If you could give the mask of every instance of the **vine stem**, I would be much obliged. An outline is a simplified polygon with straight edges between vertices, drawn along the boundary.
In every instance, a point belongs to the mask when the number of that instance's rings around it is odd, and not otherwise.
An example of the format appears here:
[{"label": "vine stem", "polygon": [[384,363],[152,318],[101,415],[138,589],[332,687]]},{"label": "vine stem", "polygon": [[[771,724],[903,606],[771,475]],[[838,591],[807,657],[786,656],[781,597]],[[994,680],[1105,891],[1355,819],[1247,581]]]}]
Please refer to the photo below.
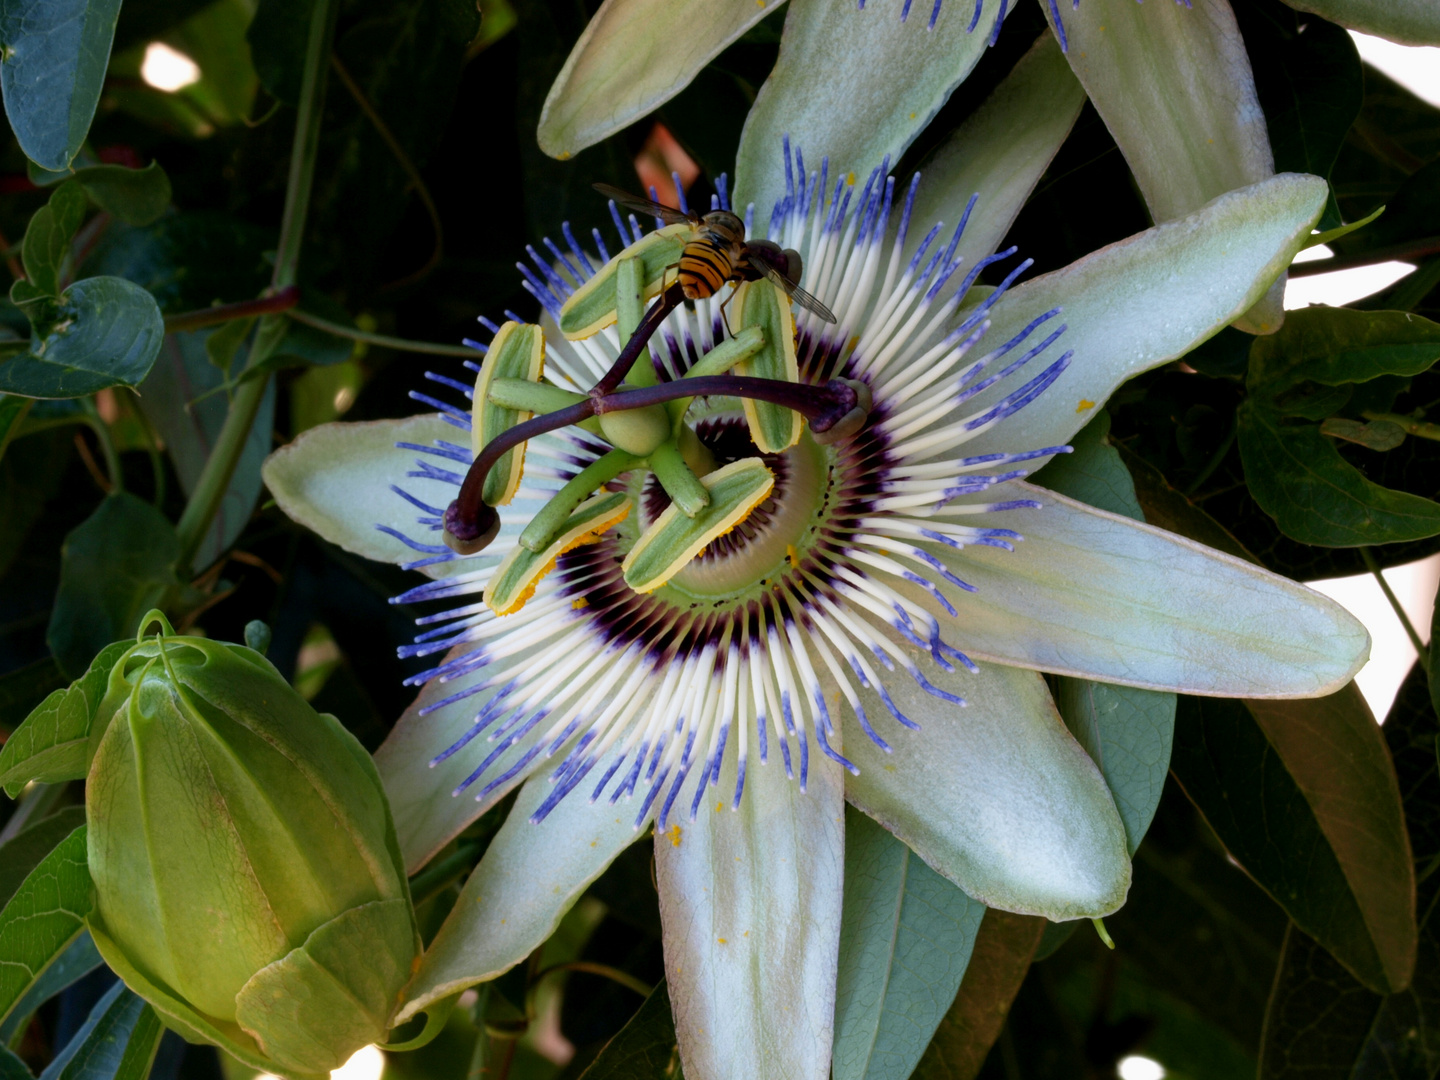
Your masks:
[{"label": "vine stem", "polygon": [[1422,666],[1427,672],[1430,666],[1429,649],[1423,642],[1402,606],[1391,588],[1369,548],[1362,546],[1359,550],[1366,565],[1378,584],[1401,624],[1417,653]]},{"label": "vine stem", "polygon": [[[311,12],[303,76],[271,292],[278,294],[294,284],[315,171],[330,49],[338,6],[337,0],[315,0]],[[180,551],[177,564],[182,577],[188,576],[193,561],[219,509],[269,385],[269,373],[263,373],[238,386],[217,439],[176,528]],[[282,338],[287,318],[282,312],[262,315],[246,367],[262,363]]]},{"label": "vine stem", "polygon": [[474,359],[481,355],[474,349],[468,347],[418,341],[368,332],[330,321],[296,308],[288,311],[288,318],[339,337],[407,352]]},{"label": "vine stem", "polygon": [[256,299],[214,306],[166,317],[165,322],[166,333],[194,330],[238,319],[269,314],[289,310],[298,303],[299,291],[293,284]]}]

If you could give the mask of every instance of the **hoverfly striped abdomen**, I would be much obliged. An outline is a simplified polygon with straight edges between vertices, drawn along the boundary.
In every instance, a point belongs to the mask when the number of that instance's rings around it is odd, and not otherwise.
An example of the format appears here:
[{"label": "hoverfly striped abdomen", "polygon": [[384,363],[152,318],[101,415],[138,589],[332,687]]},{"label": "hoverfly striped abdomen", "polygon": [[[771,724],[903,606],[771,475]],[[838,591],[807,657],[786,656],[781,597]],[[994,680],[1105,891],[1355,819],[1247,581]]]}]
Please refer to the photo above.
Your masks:
[{"label": "hoverfly striped abdomen", "polygon": [[799,253],[763,239],[746,241],[744,220],[728,210],[714,210],[702,217],[647,199],[637,197],[606,184],[593,184],[600,193],[631,210],[653,216],[669,224],[689,223],[695,229],[694,237],[684,246],[677,268],[679,284],[685,297],[691,300],[705,299],[715,295],[727,282],[738,283],[766,278],[783,290],[790,299],[825,322],[836,323],[835,315],[822,303],[798,285],[803,264]]},{"label": "hoverfly striped abdomen", "polygon": [[743,258],[744,240],[744,224],[737,216],[727,211],[713,211],[704,217],[698,228],[696,237],[685,246],[678,267],[678,277],[685,295],[688,299],[705,299],[713,295],[736,276],[736,264]]}]

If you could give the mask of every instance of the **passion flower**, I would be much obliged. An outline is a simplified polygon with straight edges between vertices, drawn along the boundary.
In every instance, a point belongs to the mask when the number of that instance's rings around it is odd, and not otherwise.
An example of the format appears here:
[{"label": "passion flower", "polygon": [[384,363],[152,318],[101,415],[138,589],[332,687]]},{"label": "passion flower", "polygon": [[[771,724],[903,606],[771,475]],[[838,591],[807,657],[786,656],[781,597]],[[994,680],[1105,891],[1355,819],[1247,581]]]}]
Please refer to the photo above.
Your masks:
[{"label": "passion flower", "polygon": [[[316,428],[270,458],[264,476],[283,510],[339,545],[431,575],[397,602],[459,604],[426,614],[408,655],[438,658],[412,681],[422,692],[377,755],[409,861],[417,867],[486,807],[526,784],[418,973],[409,1010],[507,969],[534,948],[607,863],[653,820],[669,985],[687,1076],[825,1075],[833,1025],[846,799],[875,818],[968,894],[990,905],[1060,919],[1107,914],[1122,903],[1130,880],[1126,832],[1101,773],[1065,730],[1038,670],[1154,689],[1248,697],[1321,695],[1349,680],[1368,652],[1366,632],[1338,606],[1301,586],[1151,527],[1095,510],[1023,481],[1026,473],[1057,453],[1123,379],[1182,354],[1252,305],[1305,239],[1326,197],[1323,180],[1286,175],[1222,197],[1188,219],[1155,228],[1057,273],[1017,286],[1023,262],[989,288],[978,275],[1013,250],[969,264],[957,257],[976,200],[955,229],[912,229],[913,194],[877,168],[863,183],[806,169],[786,151],[787,194],[767,218],[745,209],[746,230],[803,256],[802,286],[838,317],[834,325],[796,307],[794,339],[761,327],[765,344],[788,346],[795,368],[771,356],[764,395],[728,366],[751,328],[721,294],[672,310],[648,342],[653,387],[639,391],[686,403],[672,415],[675,455],[617,450],[596,421],[592,388],[614,369],[639,317],[587,318],[589,337],[566,340],[566,303],[597,276],[620,272],[599,232],[584,246],[568,227],[521,269],[544,314],[536,323],[509,312],[473,377],[429,373],[455,400],[413,393],[439,414],[404,421]],[[480,552],[461,555],[445,542],[476,526],[477,503],[463,504],[494,456],[470,443],[493,405],[569,426],[529,439],[522,468],[491,488],[494,540]],[[523,324],[544,340],[544,382],[485,380]],[[734,521],[712,522],[672,458],[679,457],[710,495],[745,471]],[[813,436],[834,424],[843,380],[864,386],[863,421],[824,446]],[[615,213],[623,263],[646,234]],[[804,425],[765,423],[770,407],[802,414]]]}]

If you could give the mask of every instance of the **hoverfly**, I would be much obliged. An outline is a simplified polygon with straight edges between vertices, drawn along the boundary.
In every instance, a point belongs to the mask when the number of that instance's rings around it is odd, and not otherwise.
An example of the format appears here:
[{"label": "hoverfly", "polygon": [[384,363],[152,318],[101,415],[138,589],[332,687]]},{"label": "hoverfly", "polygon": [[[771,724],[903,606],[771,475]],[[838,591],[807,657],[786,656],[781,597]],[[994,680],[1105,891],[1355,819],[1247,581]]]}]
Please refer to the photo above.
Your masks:
[{"label": "hoverfly", "polygon": [[793,249],[783,249],[769,240],[746,240],[743,220],[728,210],[714,210],[701,217],[631,194],[607,184],[597,183],[592,186],[604,196],[636,213],[656,217],[669,224],[690,224],[697,233],[685,246],[677,266],[679,282],[686,298],[696,300],[713,296],[728,282],[739,283],[767,278],[795,302],[826,322],[837,323],[836,317],[820,300],[798,285],[803,265],[801,255]]}]

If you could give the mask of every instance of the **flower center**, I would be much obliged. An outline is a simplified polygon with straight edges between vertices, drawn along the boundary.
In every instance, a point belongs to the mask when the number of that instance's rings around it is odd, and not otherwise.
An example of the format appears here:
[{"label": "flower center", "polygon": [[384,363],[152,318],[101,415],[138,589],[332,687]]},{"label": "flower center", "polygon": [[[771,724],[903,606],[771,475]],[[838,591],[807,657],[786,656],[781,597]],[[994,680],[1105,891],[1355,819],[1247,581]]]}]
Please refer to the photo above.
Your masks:
[{"label": "flower center", "polygon": [[[710,601],[743,595],[780,570],[787,561],[797,562],[813,542],[829,486],[831,465],[827,453],[805,433],[798,444],[779,454],[760,455],[776,478],[771,495],[734,529],[713,541],[668,583],[668,587],[683,596]],[[718,465],[758,454],[742,416],[725,415],[707,418],[698,425],[697,434],[715,456]],[[647,526],[669,503],[652,476],[646,480],[642,508]]]}]

